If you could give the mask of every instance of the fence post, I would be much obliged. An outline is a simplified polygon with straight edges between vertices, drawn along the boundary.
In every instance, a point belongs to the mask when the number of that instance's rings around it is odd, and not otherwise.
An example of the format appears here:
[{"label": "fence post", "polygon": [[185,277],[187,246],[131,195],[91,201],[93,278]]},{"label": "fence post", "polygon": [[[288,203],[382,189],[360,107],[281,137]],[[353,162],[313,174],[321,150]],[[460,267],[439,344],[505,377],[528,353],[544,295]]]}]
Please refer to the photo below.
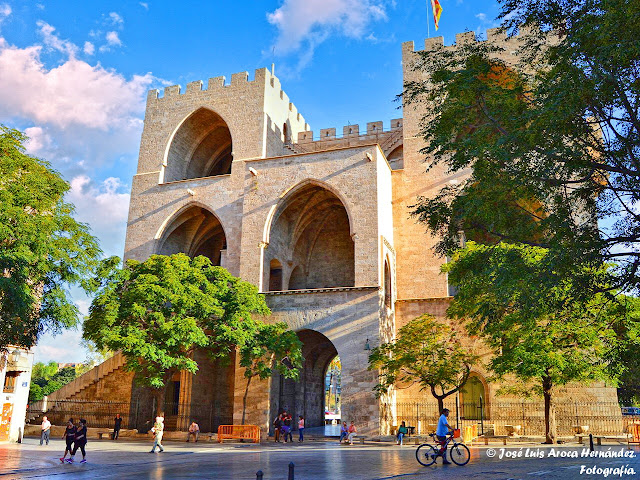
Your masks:
[{"label": "fence post", "polygon": [[263,474],[262,470],[259,470],[256,474],[256,480],[263,480]]},{"label": "fence post", "polygon": [[455,404],[456,408],[456,429],[459,429],[459,398],[456,394]]},{"label": "fence post", "polygon": [[594,451],[593,434],[590,433],[589,435],[590,441],[590,451],[592,452]]},{"label": "fence post", "polygon": [[480,401],[480,407],[481,427],[481,435],[484,435],[484,415],[483,402],[483,398],[481,395],[479,399]]},{"label": "fence post", "polygon": [[522,402],[522,434],[525,434],[525,403],[523,399]]},{"label": "fence post", "polygon": [[294,480],[294,463],[292,462],[289,463],[288,480]]}]

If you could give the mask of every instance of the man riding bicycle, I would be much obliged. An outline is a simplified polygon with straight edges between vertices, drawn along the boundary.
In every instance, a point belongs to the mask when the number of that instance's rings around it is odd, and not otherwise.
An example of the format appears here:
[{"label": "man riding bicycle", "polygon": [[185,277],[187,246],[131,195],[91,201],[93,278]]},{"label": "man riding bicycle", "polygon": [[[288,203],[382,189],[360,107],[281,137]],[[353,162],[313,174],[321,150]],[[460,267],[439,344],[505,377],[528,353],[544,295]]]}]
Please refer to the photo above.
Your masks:
[{"label": "man riding bicycle", "polygon": [[444,408],[438,422],[436,433],[437,438],[442,445],[443,450],[442,452],[443,460],[443,464],[450,464],[446,457],[446,450],[444,446],[447,439],[447,435],[454,430],[448,423],[447,418],[449,414],[449,409]]}]

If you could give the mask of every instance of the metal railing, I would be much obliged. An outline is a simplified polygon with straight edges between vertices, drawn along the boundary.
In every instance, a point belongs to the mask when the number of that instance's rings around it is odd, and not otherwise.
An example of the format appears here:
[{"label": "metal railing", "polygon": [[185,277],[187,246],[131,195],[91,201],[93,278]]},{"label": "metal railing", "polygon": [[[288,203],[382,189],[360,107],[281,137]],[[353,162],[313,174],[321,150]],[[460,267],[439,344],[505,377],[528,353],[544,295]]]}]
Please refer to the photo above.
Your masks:
[{"label": "metal railing", "polygon": [[[450,410],[449,423],[461,429],[477,424],[479,435],[507,435],[514,427],[518,435],[544,435],[545,429],[544,405],[542,401],[523,400],[508,402],[493,402],[461,403],[453,401],[444,404]],[[555,402],[555,416],[558,435],[562,436],[573,435],[578,432],[578,427],[588,427],[588,432],[600,435],[619,435],[627,433],[631,425],[640,421],[640,416],[622,415],[620,406],[616,403],[590,403],[574,401],[570,402]],[[407,402],[396,404],[396,416],[398,426],[403,420],[417,434],[425,434],[435,431],[440,414],[436,403]]]},{"label": "metal railing", "polygon": [[[149,431],[153,424],[156,413],[155,400],[135,398],[128,402],[112,402],[85,400],[58,400],[43,402],[36,402],[29,407],[27,417],[31,424],[41,423],[43,414],[55,425],[65,425],[69,418],[77,419],[82,418],[86,419],[89,427],[106,428],[113,428],[115,416],[119,413],[122,418],[122,429],[136,429],[142,433]],[[201,432],[217,432],[219,425],[232,423],[232,412],[229,407],[225,408],[219,404],[175,403],[166,402],[162,410],[165,418],[165,430],[170,431],[186,431],[193,420],[199,424]]]}]

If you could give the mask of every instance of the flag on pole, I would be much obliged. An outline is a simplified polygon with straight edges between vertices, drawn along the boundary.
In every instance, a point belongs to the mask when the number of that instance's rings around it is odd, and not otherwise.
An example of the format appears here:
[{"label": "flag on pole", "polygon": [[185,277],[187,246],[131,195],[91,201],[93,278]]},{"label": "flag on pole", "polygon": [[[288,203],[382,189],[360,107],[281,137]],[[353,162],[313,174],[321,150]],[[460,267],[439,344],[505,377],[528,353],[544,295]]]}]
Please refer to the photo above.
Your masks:
[{"label": "flag on pole", "polygon": [[431,0],[431,5],[432,5],[434,20],[436,32],[438,30],[439,26],[439,21],[441,14],[443,10],[442,6],[440,4],[439,0]]}]

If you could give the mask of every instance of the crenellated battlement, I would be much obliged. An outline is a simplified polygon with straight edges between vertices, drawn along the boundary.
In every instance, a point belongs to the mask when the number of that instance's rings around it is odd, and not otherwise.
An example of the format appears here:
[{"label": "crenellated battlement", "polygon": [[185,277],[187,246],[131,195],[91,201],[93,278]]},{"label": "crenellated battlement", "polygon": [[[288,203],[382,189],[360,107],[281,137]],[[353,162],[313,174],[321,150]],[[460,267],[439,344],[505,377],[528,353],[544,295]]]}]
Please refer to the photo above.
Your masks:
[{"label": "crenellated battlement", "polygon": [[[454,50],[462,46],[478,42],[489,42],[497,44],[503,44],[503,46],[516,45],[525,37],[535,32],[532,27],[522,28],[519,34],[514,36],[507,36],[506,31],[499,27],[495,28],[491,28],[486,31],[487,36],[486,40],[477,40],[475,32],[469,31],[456,34],[456,39],[454,44],[448,46],[444,44],[444,36],[426,38],[424,42],[424,51],[429,51],[441,49],[449,50]],[[402,42],[402,49],[403,55],[413,53],[421,50],[415,50],[415,45],[413,41]]]},{"label": "crenellated battlement", "polygon": [[353,124],[342,127],[342,135],[337,135],[336,127],[321,129],[319,136],[314,138],[314,132],[310,130],[299,132],[297,142],[299,144],[306,144],[314,142],[325,142],[333,140],[348,139],[352,139],[364,137],[378,137],[381,135],[387,135],[393,132],[402,130],[403,122],[403,118],[397,118],[390,121],[389,127],[386,130],[382,121],[367,122],[365,132],[360,132],[359,124]]},{"label": "crenellated battlement", "polygon": [[153,89],[148,91],[147,98],[147,106],[152,102],[164,102],[178,100],[182,100],[189,97],[201,95],[210,95],[216,92],[227,92],[230,90],[240,90],[250,88],[269,88],[274,89],[278,92],[280,99],[288,105],[287,107],[297,121],[306,125],[304,118],[298,111],[297,107],[291,102],[288,96],[281,88],[281,83],[279,79],[266,68],[255,69],[254,78],[250,79],[248,71],[240,72],[232,74],[229,82],[225,76],[210,77],[206,84],[201,80],[189,82],[184,90],[180,85],[166,86],[161,93],[159,89]]}]

